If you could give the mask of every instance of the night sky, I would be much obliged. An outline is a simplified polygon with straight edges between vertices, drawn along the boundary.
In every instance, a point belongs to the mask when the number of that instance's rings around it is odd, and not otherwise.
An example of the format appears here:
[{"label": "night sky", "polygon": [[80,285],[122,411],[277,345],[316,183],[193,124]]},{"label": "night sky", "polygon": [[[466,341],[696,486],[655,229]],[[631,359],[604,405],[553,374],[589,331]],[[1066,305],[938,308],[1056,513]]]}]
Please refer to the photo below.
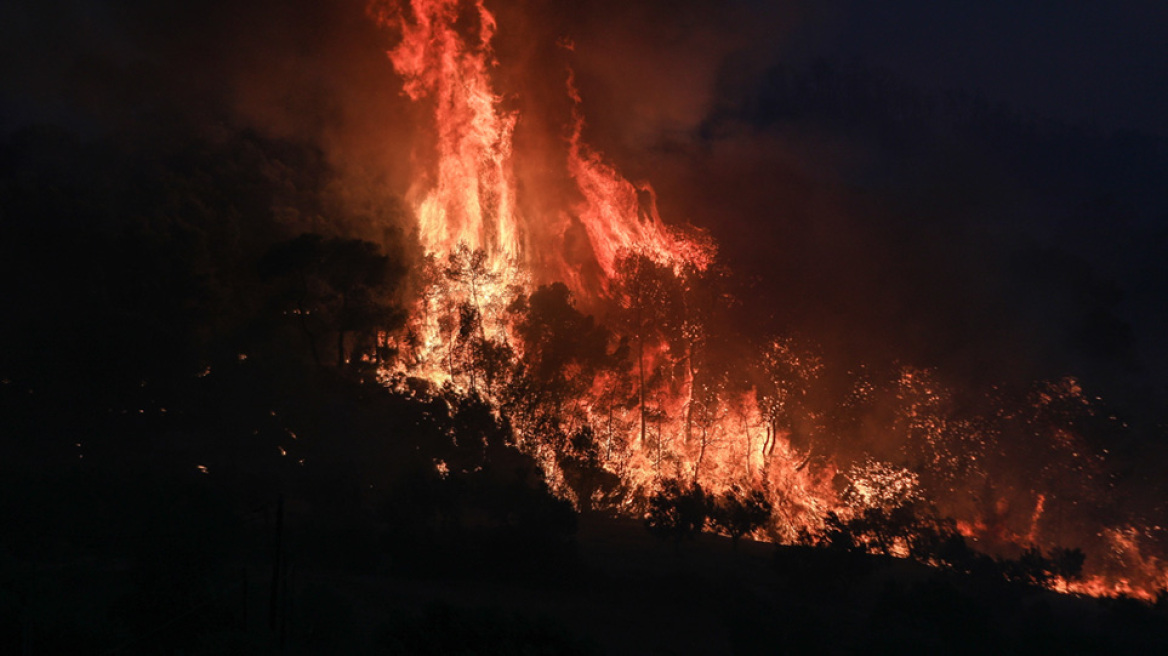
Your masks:
[{"label": "night sky", "polygon": [[[714,91],[709,77],[723,65],[803,64],[814,58],[828,58],[881,70],[923,90],[967,92],[1025,114],[1074,123],[1087,122],[1103,130],[1131,130],[1165,137],[1167,104],[1168,54],[1162,36],[1168,28],[1168,11],[1154,3],[1120,2],[1066,6],[1034,1],[980,3],[976,6],[908,0],[875,4],[835,0],[828,3],[740,1],[727,4],[695,1],[624,4],[602,1],[565,3],[513,2],[506,5],[582,42],[588,37],[634,51],[658,67],[685,66],[690,74],[657,85],[686,85],[697,97]],[[57,0],[43,3],[11,2],[2,9],[4,129],[51,120],[92,118],[102,104],[121,105],[125,111],[145,100],[126,91],[136,83],[119,77],[149,69],[159,75],[189,75],[193,66],[212,76],[243,67],[258,52],[276,59],[293,56],[327,65],[336,62],[339,41],[369,39],[368,29],[360,30],[361,3],[181,2],[162,8],[135,1]],[[682,129],[708,106],[708,96],[696,107],[673,107],[674,128]],[[352,70],[332,70],[335,76],[352,80]],[[580,58],[610,56],[585,51]],[[273,65],[269,74],[288,74]],[[656,98],[676,105],[676,98]],[[635,71],[639,62],[624,62]]]},{"label": "night sky", "polygon": [[958,89],[984,95],[988,101],[1006,103],[1018,111],[1070,122],[1090,122],[1105,130],[1134,130],[1164,137],[1167,99],[1163,83],[1168,77],[1168,54],[1161,36],[1168,27],[1168,11],[1154,3],[1118,2],[1101,5],[1087,3],[989,2],[967,5],[913,1],[885,3],[837,3],[825,22],[829,26],[821,47],[847,57],[856,57],[889,70],[910,82],[934,89]]}]

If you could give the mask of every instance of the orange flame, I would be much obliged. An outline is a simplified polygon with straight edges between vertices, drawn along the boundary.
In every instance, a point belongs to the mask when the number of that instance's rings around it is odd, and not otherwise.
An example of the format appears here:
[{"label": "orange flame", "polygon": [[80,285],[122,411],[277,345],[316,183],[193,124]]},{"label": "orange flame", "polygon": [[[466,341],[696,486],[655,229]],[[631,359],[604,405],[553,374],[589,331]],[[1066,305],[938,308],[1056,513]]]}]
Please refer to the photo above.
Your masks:
[{"label": "orange flame", "polygon": [[[432,102],[437,131],[435,149],[436,169],[416,179],[410,194],[417,217],[420,242],[428,253],[447,253],[463,243],[473,250],[483,249],[499,262],[518,260],[522,255],[523,236],[516,210],[514,177],[512,170],[512,133],[518,116],[499,110],[499,98],[492,90],[488,76],[492,65],[491,42],[496,29],[495,19],[480,0],[467,12],[462,0],[412,0],[407,8],[390,5],[371,9],[377,20],[401,33],[401,43],[387,54],[402,80],[405,93],[415,102]],[[477,25],[477,42],[466,43],[454,25],[466,13],[471,13]]]},{"label": "orange flame", "polygon": [[568,163],[570,173],[584,196],[584,201],[575,210],[584,225],[601,268],[610,278],[614,276],[616,260],[623,253],[632,252],[645,255],[657,263],[671,267],[678,271],[687,264],[703,271],[709,265],[713,256],[712,244],[679,237],[667,228],[658,214],[655,191],[647,184],[635,185],[626,180],[583,142],[582,134],[585,123],[580,108],[582,101],[571,74],[568,81],[569,93],[574,102],[573,122]]},{"label": "orange flame", "polygon": [[[485,251],[494,271],[507,267],[530,268],[529,241],[536,232],[519,212],[517,187],[513,166],[513,134],[519,114],[501,110],[501,100],[492,87],[491,72],[495,65],[491,43],[497,30],[496,18],[480,0],[411,0],[406,4],[374,2],[369,12],[380,24],[401,35],[401,42],[387,55],[402,80],[404,92],[411,100],[431,106],[436,131],[432,165],[414,180],[408,195],[418,221],[418,237],[425,252],[442,256],[461,246]],[[647,254],[655,261],[679,269],[685,266],[706,267],[712,256],[711,246],[703,240],[679,237],[667,228],[659,216],[651,187],[632,184],[583,143],[579,95],[570,77],[567,90],[575,102],[566,168],[584,199],[574,207],[564,208],[565,215],[577,218],[585,228],[595,258],[606,277],[613,277],[617,258],[625,251]],[[465,39],[461,32],[470,29],[473,38]],[[576,280],[577,294],[586,291]]]},{"label": "orange flame", "polygon": [[[477,317],[481,341],[519,348],[505,310],[518,291],[530,291],[538,263],[568,283],[579,298],[612,296],[621,258],[636,253],[688,283],[710,267],[716,251],[703,234],[683,234],[662,221],[652,187],[629,181],[585,143],[582,100],[569,71],[566,92],[573,102],[564,167],[578,194],[545,217],[523,216],[514,164],[514,135],[519,112],[506,110],[490,79],[496,64],[491,44],[499,27],[482,0],[373,0],[368,13],[401,39],[387,54],[408,98],[429,113],[433,131],[431,149],[417,152],[417,173],[406,196],[417,220],[417,236],[436,283],[423,293],[411,326],[412,336],[394,343],[409,355],[401,362],[407,374],[482,391],[469,362],[472,349],[458,343],[459,315]],[[793,424],[782,425],[776,418],[797,410],[805,392],[790,380],[813,381],[822,366],[817,357],[804,357],[783,341],[775,341],[761,358],[770,366],[773,389],[705,387],[700,399],[692,344],[675,353],[662,337],[641,335],[638,350],[639,380],[622,384],[635,390],[617,399],[615,375],[599,374],[589,389],[564,407],[567,434],[586,426],[596,431],[600,462],[631,492],[624,499],[642,498],[665,477],[685,479],[715,494],[741,486],[765,490],[775,509],[769,539],[790,542],[824,530],[824,517],[831,511],[844,518],[918,499],[920,480],[914,471],[874,459],[854,468],[792,442]],[[943,413],[944,395],[925,372],[904,368],[897,383],[902,399],[901,424],[918,442],[923,462],[973,471],[981,466],[976,454],[958,457],[949,451],[947,442],[986,440],[975,426],[948,421]],[[1138,537],[1131,530],[1114,530],[1105,535],[1113,557],[1081,582],[1055,581],[1055,589],[1093,594],[1129,594],[1149,599],[1155,587],[1167,585],[1162,561],[1142,554]],[[1008,531],[1003,520],[1009,503],[974,519],[957,517],[957,529],[967,537],[1036,544],[1043,538],[1044,515],[1058,498],[1039,493],[1026,530]],[[558,244],[535,242],[557,231],[535,221],[582,226],[600,279],[589,285],[579,263],[569,264]],[[549,481],[566,496],[572,497],[553,446],[525,434],[526,449],[542,463]],[[1040,402],[1081,397],[1082,389],[1074,382],[1047,390]],[[838,491],[839,479],[847,479],[849,490]],[[857,397],[872,390],[857,388]]]}]

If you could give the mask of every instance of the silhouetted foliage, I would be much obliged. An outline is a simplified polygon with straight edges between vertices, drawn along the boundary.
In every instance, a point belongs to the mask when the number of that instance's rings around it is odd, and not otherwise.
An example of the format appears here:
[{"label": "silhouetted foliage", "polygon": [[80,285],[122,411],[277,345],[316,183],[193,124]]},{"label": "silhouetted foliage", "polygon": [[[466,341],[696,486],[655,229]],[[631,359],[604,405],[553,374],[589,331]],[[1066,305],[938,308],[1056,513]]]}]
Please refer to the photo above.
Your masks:
[{"label": "silhouetted foliage", "polygon": [[770,519],[773,507],[762,491],[754,490],[747,492],[734,488],[720,495],[712,502],[710,510],[710,521],[714,526],[730,535],[734,547],[737,548],[739,539],[766,525]]},{"label": "silhouetted foliage", "polygon": [[604,468],[594,434],[590,426],[584,426],[570,438],[567,449],[560,455],[558,461],[565,482],[571,490],[576,499],[576,506],[583,514],[598,507],[603,509],[611,505],[619,494],[621,486],[620,478]]},{"label": "silhouetted foliage", "polygon": [[591,386],[596,375],[613,364],[612,344],[613,338],[608,330],[574,307],[568,288],[562,282],[540,287],[530,295],[517,298],[510,309],[518,318],[516,329],[524,347],[512,403],[518,404],[525,413],[533,405],[544,406],[544,412],[554,415],[567,411],[568,401],[580,398]]},{"label": "silhouetted foliage", "polygon": [[[314,362],[321,364],[318,341],[322,332],[327,331],[336,336],[336,360],[338,368],[367,359],[378,363],[382,357],[368,333],[396,329],[404,323],[405,315],[393,302],[392,296],[405,270],[380,253],[377,245],[363,240],[334,238],[328,239],[316,234],[305,234],[272,247],[260,261],[260,273],[266,278],[280,278],[286,283],[282,293],[284,299],[278,310],[291,317],[303,333]],[[358,341],[347,349],[345,338],[350,332],[358,335]]]},{"label": "silhouetted foliage", "polygon": [[846,520],[833,512],[826,517],[824,533],[817,540],[820,544],[838,549],[863,551],[885,555],[891,555],[900,551],[911,553],[913,544],[925,528],[923,535],[928,535],[929,526],[922,527],[922,522],[916,508],[910,504],[892,508],[874,507],[866,508]]},{"label": "silhouetted foliage", "polygon": [[553,497],[535,460],[510,445],[511,429],[478,395],[461,396],[448,390],[432,400],[416,417],[428,425],[429,441],[417,444],[409,467],[394,482],[381,504],[380,515],[387,523],[387,541],[392,555],[402,559],[401,565],[417,571],[421,567],[475,572],[517,566],[527,567],[559,562],[569,557],[577,520],[570,503]]},{"label": "silhouetted foliage", "polygon": [[1079,580],[1082,576],[1082,570],[1085,560],[1085,555],[1081,549],[1056,548],[1044,555],[1040,548],[1032,546],[1023,551],[1017,559],[999,559],[998,565],[1004,577],[1011,581],[1040,586],[1049,584],[1054,578],[1062,578],[1068,581]]},{"label": "silhouetted foliage", "polygon": [[651,533],[664,540],[672,540],[676,545],[685,539],[691,539],[703,530],[710,513],[710,500],[699,484],[688,485],[676,479],[666,479],[661,482],[660,488],[650,496],[648,509],[645,516],[645,525]]},{"label": "silhouetted foliage", "polygon": [[1057,547],[1048,552],[1048,557],[1053,575],[1071,581],[1081,580],[1083,576],[1083,569],[1086,559],[1085,553],[1079,548],[1070,549],[1062,547]]}]

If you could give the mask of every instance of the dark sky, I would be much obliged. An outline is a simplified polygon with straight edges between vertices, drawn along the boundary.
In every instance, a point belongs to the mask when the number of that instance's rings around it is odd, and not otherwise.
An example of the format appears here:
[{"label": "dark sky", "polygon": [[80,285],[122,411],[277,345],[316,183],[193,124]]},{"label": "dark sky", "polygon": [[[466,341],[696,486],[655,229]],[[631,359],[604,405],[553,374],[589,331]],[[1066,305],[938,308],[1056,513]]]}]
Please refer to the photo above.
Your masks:
[{"label": "dark sky", "polygon": [[[700,1],[641,3],[634,10],[606,0],[555,4],[550,12],[593,27],[622,23],[621,15],[655,23],[648,30],[668,32],[682,47],[672,54],[699,68],[714,66],[717,58],[742,49],[756,56],[780,55],[791,61],[815,55],[862,61],[927,88],[964,90],[1023,110],[1070,121],[1092,121],[1107,129],[1133,129],[1165,135],[1168,122],[1168,8],[1157,2],[1058,3],[1035,0],[956,3],[904,0],[876,3],[842,0],[827,2],[739,0],[731,3]],[[294,3],[189,1],[159,5],[131,0],[20,0],[0,6],[0,26],[5,126],[66,112],[100,91],[84,88],[87,81],[110,73],[104,66],[157,63],[157,57],[175,57],[184,49],[211,55],[224,42],[238,48],[240,37],[281,49],[293,42],[304,52],[333,24],[348,22],[337,14],[359,14],[362,2]],[[549,11],[541,2],[525,2],[522,10]]]},{"label": "dark sky", "polygon": [[896,0],[885,2],[836,1],[826,13],[824,48],[860,58],[925,86],[973,91],[1022,109],[1069,121],[1093,121],[1107,129],[1133,129],[1168,135],[1168,40],[1168,7],[1162,3],[1125,0],[1109,2],[990,1],[971,3]]}]

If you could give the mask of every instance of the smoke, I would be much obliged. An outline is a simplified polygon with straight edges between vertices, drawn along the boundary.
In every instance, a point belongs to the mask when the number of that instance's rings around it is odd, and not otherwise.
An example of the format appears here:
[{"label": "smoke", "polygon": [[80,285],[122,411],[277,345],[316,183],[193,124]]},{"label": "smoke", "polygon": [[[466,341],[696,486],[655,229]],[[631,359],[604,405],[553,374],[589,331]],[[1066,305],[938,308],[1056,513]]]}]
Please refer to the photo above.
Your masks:
[{"label": "smoke", "polygon": [[384,37],[364,14],[364,2],[197,1],[174,4],[115,0],[91,2],[65,1],[9,4],[3,10],[4,63],[0,127],[9,132],[29,124],[59,123],[93,140],[106,138],[142,144],[149,148],[197,135],[212,139],[227,132],[250,130],[265,137],[319,148],[349,185],[337,190],[338,196],[368,196],[376,187],[387,200],[405,184],[412,136],[407,104],[399,97],[384,57]]},{"label": "smoke", "polygon": [[[1038,381],[1077,377],[1102,420],[1112,414],[1135,429],[1125,437],[1104,429],[1082,429],[1094,449],[1108,449],[1112,498],[1125,498],[1132,515],[1160,516],[1153,472],[1162,458],[1154,444],[1165,392],[1162,328],[1168,321],[1149,281],[1167,279],[1159,255],[1166,208],[1153,180],[1168,171],[1163,141],[1151,136],[1112,135],[988,102],[978,94],[925,85],[865,62],[817,58],[823,43],[844,33],[837,14],[767,10],[742,2],[720,12],[709,3],[574,5],[557,19],[540,13],[541,3],[511,3],[500,10],[499,60],[515,64],[507,96],[543,124],[520,123],[518,135],[540,133],[547,153],[567,112],[560,99],[565,67],[574,69],[587,123],[584,136],[629,177],[653,183],[666,222],[693,222],[716,237],[723,261],[745,282],[737,325],[751,334],[792,334],[817,349],[841,379],[865,366],[892,368],[905,364],[930,370],[938,385],[953,391],[956,411],[988,403],[1001,389],[1030,390]],[[1018,530],[1031,520],[1033,472],[1046,471],[1048,453],[1027,447],[1034,435],[1012,434],[1000,437],[1013,458],[994,462],[994,494],[1012,506]],[[902,455],[877,419],[838,452],[866,451],[894,459]],[[1094,537],[1063,526],[1067,543],[1091,544]],[[543,34],[540,48],[515,35]],[[960,494],[937,503],[968,503]]]},{"label": "smoke", "polygon": [[[990,143],[962,117],[977,101],[937,108],[940,96],[863,65],[809,65],[813,55],[858,29],[846,4],[811,8],[795,3],[681,1],[635,3],[516,0],[491,4],[501,26],[495,43],[497,83],[505,105],[519,112],[516,165],[532,215],[550,215],[572,188],[561,166],[572,109],[566,78],[572,70],[586,120],[584,138],[631,179],[654,183],[666,222],[698,224],[717,237],[727,264],[760,282],[775,327],[809,333],[844,354],[908,358],[970,377],[984,376],[988,360],[1007,377],[1042,377],[1068,370],[1125,378],[1139,367],[1140,351],[1158,354],[1151,337],[1160,318],[1137,281],[1158,267],[1136,241],[1137,265],[1120,280],[1107,266],[1133,253],[1119,245],[1100,255],[1094,224],[1114,218],[1097,200],[1110,192],[1136,204],[1127,230],[1138,233],[1165,210],[1144,202],[1148,189],[1095,182],[1088,161],[1101,147],[1081,134]],[[409,224],[399,200],[408,186],[425,110],[405,99],[384,53],[396,38],[369,21],[364,0],[327,3],[205,0],[179,3],[59,0],[3,7],[3,129],[36,122],[61,122],[85,134],[141,132],[165,140],[167,131],[245,129],[318,147],[337,174],[331,192],[342,229],[376,236],[391,224]],[[1071,148],[1079,166],[1051,184],[1011,162],[1054,146]],[[1003,128],[1025,128],[1025,118],[990,114]],[[1163,170],[1163,156],[1139,163],[1145,171]],[[1039,160],[1029,171],[1054,171]]]},{"label": "smoke", "polygon": [[[1164,389],[1155,372],[1165,364],[1158,336],[1164,314],[1149,301],[1149,272],[1160,268],[1155,247],[1164,238],[1158,224],[1167,211],[1150,171],[1168,171],[1161,139],[1148,135],[1115,135],[1034,116],[1027,108],[992,104],[958,78],[941,81],[875,67],[888,59],[871,43],[865,52],[838,43],[857,30],[858,11],[841,2],[815,10],[792,3],[781,8],[762,3],[640,3],[627,9],[603,2],[573,5],[557,25],[576,47],[567,57],[576,74],[588,123],[585,136],[629,177],[653,182],[665,221],[697,223],[717,237],[725,262],[744,276],[758,280],[770,329],[808,334],[845,361],[901,360],[939,369],[957,386],[975,388],[1073,374],[1087,379],[1092,389],[1131,414],[1142,413]],[[921,42],[916,52],[922,60],[945,54],[936,44]],[[871,61],[822,59],[833,52],[872,57]],[[1037,84],[1041,71],[1029,69],[1030,82],[1014,79],[1014,85]],[[1054,43],[1075,30],[1043,37]],[[1060,72],[1074,65],[1052,63]]]},{"label": "smoke", "polygon": [[[1153,426],[1165,395],[1162,290],[1148,281],[1163,280],[1164,204],[1158,184],[1168,170],[1165,142],[1145,135],[1115,137],[994,107],[973,94],[945,94],[861,62],[816,59],[827,43],[842,37],[841,4],[813,9],[794,3],[693,0],[651,2],[513,0],[487,3],[498,19],[493,75],[504,109],[517,112],[514,164],[524,216],[550,225],[579,195],[564,165],[574,110],[586,117],[583,138],[629,179],[652,182],[666,223],[692,223],[710,232],[739,283],[740,314],[725,321],[754,336],[793,335],[822,355],[837,388],[862,366],[930,368],[940,385],[960,391],[957,406],[996,386],[1023,388],[1031,381],[1073,375],[1125,416]],[[395,243],[414,226],[404,199],[429,134],[429,108],[406,99],[386,54],[398,37],[369,20],[364,0],[151,3],[137,0],[60,1],[0,7],[0,128],[8,131],[32,123],[60,123],[86,136],[165,142],[194,131],[211,136],[244,130],[318,149],[330,168],[314,213],[278,212],[290,233],[309,230]],[[876,417],[841,452],[890,451]],[[1019,514],[1027,515],[1025,463],[1003,463],[1000,479],[1016,481]],[[584,229],[568,226],[561,244],[569,261],[588,258]],[[569,91],[569,78],[580,94],[577,108]],[[1162,459],[1142,458],[1148,472]]]}]

